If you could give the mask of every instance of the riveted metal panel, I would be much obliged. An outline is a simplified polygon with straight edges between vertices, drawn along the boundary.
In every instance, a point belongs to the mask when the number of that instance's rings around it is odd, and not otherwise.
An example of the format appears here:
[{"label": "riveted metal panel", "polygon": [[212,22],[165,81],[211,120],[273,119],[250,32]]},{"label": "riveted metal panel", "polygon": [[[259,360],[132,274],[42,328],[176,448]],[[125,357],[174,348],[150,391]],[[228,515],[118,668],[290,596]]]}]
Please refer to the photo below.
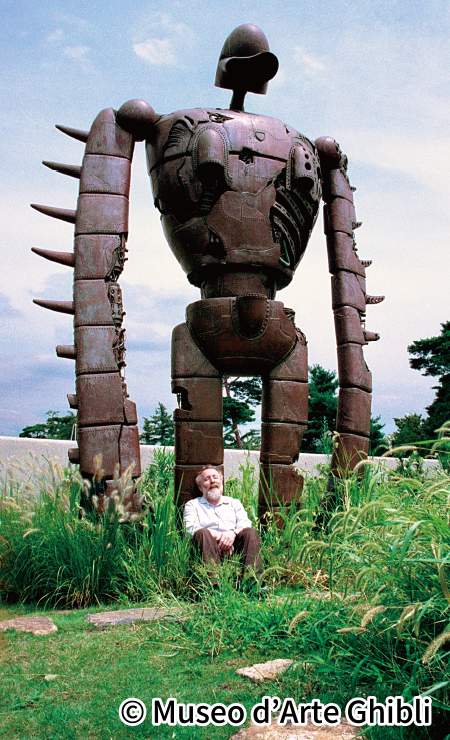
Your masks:
[{"label": "riveted metal panel", "polygon": [[103,325],[110,325],[114,326],[111,310],[111,304],[108,297],[107,286],[104,280],[77,280],[74,284],[75,319],[73,325],[78,326]]},{"label": "riveted metal panel", "polygon": [[371,397],[370,393],[357,388],[340,388],[339,395],[337,418],[336,428],[339,433],[350,433],[365,436],[370,436]]},{"label": "riveted metal panel", "polygon": [[74,276],[75,280],[92,279],[104,279],[110,276],[116,277],[121,273],[125,259],[125,245],[122,237],[118,235],[96,234],[89,235],[84,234],[75,237],[75,271]]},{"label": "riveted metal panel", "polygon": [[290,465],[298,460],[301,443],[303,436],[306,432],[307,426],[298,424],[274,423],[262,423],[261,430],[261,451],[260,455],[261,463],[280,464]]},{"label": "riveted metal panel", "polygon": [[118,373],[104,374],[81,375],[77,376],[76,384],[78,403],[78,415],[77,424],[84,425],[118,424],[124,422],[123,403],[123,392],[122,379]]},{"label": "riveted metal panel", "polygon": [[132,476],[137,477],[141,475],[139,436],[139,432],[137,426],[123,426],[121,430],[121,434],[119,442],[120,474],[122,474],[132,466]]},{"label": "riveted metal panel", "polygon": [[119,441],[121,426],[119,425],[109,426],[85,427],[78,428],[78,441],[80,453],[80,463],[81,469],[85,475],[93,475],[99,472],[98,465],[95,458],[101,454],[101,467],[106,477],[113,477],[117,465],[119,465]]},{"label": "riveted metal panel", "polygon": [[361,344],[348,343],[342,345],[337,348],[338,372],[340,387],[358,387],[370,392],[372,389],[372,375],[365,362]]},{"label": "riveted metal panel", "polygon": [[80,180],[80,193],[102,193],[122,195],[128,197],[130,186],[131,164],[129,159],[122,158],[115,156],[86,154],[83,161]]},{"label": "riveted metal panel", "polygon": [[81,194],[78,199],[77,214],[75,230],[75,234],[119,234],[128,232],[128,213],[129,203],[126,197],[118,195],[97,194]]},{"label": "riveted metal panel", "polygon": [[219,465],[223,463],[223,426],[221,422],[194,422],[188,421],[178,422],[175,423],[175,446],[177,463],[184,465],[205,464],[208,462],[214,465]]},{"label": "riveted metal panel", "polygon": [[116,329],[112,327],[89,326],[91,327],[79,327],[75,329],[75,343],[77,351],[77,359],[76,368],[77,374],[97,373],[106,372],[117,372],[118,368],[116,357],[114,352],[114,348],[117,338]]},{"label": "riveted metal panel", "polygon": [[359,276],[349,272],[341,271],[332,277],[332,304],[333,310],[338,308],[344,305],[354,307],[362,313],[365,313],[365,294],[358,279]]},{"label": "riveted metal panel", "polygon": [[172,378],[205,377],[213,377],[220,378],[221,374],[209,361],[199,348],[192,338],[187,324],[180,324],[174,328],[172,335],[172,350],[171,354],[172,368]]},{"label": "riveted metal panel", "polygon": [[259,492],[259,507],[281,506],[287,505],[300,500],[303,487],[304,479],[296,468],[290,465],[262,464]]},{"label": "riveted metal panel", "polygon": [[172,392],[178,395],[182,407],[175,409],[174,416],[175,420],[208,421],[221,421],[223,409],[222,394],[222,382],[220,378],[176,378],[172,380]]},{"label": "riveted metal panel", "polygon": [[282,380],[265,380],[263,384],[262,399],[262,422],[279,422],[299,424],[306,424],[308,419],[308,384],[306,383]]}]

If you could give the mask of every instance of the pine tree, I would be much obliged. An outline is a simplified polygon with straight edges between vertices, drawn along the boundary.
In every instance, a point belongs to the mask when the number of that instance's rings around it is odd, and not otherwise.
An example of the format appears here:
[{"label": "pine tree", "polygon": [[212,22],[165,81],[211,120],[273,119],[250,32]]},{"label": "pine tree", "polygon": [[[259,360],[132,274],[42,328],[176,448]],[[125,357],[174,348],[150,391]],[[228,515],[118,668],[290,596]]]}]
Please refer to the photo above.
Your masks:
[{"label": "pine tree", "polygon": [[337,408],[337,391],[339,384],[335,371],[330,371],[317,364],[309,367],[309,397],[308,428],[306,433],[303,438],[302,447],[302,452],[316,452],[321,439],[324,434],[327,430],[331,431],[335,429]]},{"label": "pine tree", "polygon": [[[428,439],[426,428],[426,421],[420,414],[414,413],[410,413],[401,418],[393,418],[397,428],[391,438],[391,443],[392,447],[396,447],[406,445],[411,445]],[[408,452],[402,451],[401,456],[407,456]]]},{"label": "pine tree", "polygon": [[239,429],[239,425],[254,422],[255,413],[252,407],[260,405],[262,396],[262,382],[259,377],[249,378],[241,381],[238,377],[231,381],[228,376],[224,376],[224,386],[226,394],[223,400],[224,443],[226,447],[243,449],[243,442],[252,449],[257,449],[256,445],[260,443],[260,437],[255,430],[250,430],[242,438]]},{"label": "pine tree", "polygon": [[63,416],[59,416],[59,412],[50,410],[46,412],[47,419],[46,422],[24,427],[18,437],[29,438],[53,439],[68,440],[74,438],[74,427],[76,424],[76,414],[69,412]]},{"label": "pine tree", "polygon": [[434,387],[436,394],[434,401],[427,407],[428,417],[425,421],[424,427],[425,435],[429,437],[436,436],[436,431],[446,422],[450,420],[450,320],[441,324],[441,335],[415,341],[408,348],[408,352],[414,356],[410,358],[410,366],[415,369],[424,370],[423,374],[427,376],[438,377],[438,385]]},{"label": "pine tree", "polygon": [[172,418],[168,413],[166,407],[160,401],[154,413],[151,418],[143,417],[144,422],[142,434],[140,436],[140,441],[144,444],[151,445],[170,446],[174,446],[174,422]]}]

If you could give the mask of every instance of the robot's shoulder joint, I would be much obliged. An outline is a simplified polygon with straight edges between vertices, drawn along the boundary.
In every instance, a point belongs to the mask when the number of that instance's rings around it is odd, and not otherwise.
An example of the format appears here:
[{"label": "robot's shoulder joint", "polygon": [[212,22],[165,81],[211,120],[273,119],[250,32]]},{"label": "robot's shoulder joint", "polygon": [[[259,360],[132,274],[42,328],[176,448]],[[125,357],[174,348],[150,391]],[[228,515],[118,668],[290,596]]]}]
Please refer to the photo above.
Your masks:
[{"label": "robot's shoulder joint", "polygon": [[117,124],[126,131],[132,134],[135,140],[141,141],[149,137],[154,124],[159,117],[151,106],[143,100],[136,99],[132,99],[123,104],[118,111],[116,117]]},{"label": "robot's shoulder joint", "polygon": [[322,166],[326,166],[329,169],[333,169],[339,167],[341,161],[342,153],[338,143],[337,143],[335,139],[329,136],[323,136],[316,139],[315,144]]}]

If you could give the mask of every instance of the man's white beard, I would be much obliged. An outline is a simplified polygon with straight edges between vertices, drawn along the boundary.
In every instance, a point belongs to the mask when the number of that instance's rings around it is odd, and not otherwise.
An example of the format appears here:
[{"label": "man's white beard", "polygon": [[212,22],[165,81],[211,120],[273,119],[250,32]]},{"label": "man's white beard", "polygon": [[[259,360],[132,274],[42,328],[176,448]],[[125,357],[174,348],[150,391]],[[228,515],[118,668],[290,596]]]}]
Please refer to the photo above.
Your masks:
[{"label": "man's white beard", "polygon": [[220,499],[222,495],[222,487],[216,487],[218,488],[213,488],[203,494],[208,501],[212,501],[214,502],[220,500]]}]

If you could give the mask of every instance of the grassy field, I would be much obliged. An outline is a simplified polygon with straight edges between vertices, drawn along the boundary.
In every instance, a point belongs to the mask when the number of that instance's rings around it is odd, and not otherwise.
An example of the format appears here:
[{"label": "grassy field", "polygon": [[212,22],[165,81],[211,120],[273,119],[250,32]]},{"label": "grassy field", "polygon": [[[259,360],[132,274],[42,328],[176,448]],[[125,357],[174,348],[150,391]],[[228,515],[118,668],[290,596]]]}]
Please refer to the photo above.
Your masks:
[{"label": "grassy field", "polygon": [[[145,476],[140,489],[154,503],[154,514],[132,522],[124,504],[131,484],[127,477],[119,481],[115,503],[101,520],[88,512],[80,518],[80,484],[74,471],[52,469],[44,476],[38,464],[28,486],[9,486],[0,497],[0,587],[2,620],[26,613],[51,615],[59,632],[43,637],[13,632],[0,633],[0,737],[10,740],[153,738],[157,740],[228,739],[240,728],[229,726],[151,726],[151,698],[190,703],[241,703],[248,710],[264,696],[292,697],[298,705],[316,699],[344,707],[351,698],[375,695],[380,703],[390,696],[402,696],[407,703],[419,695],[433,698],[433,726],[375,727],[364,729],[366,738],[431,738],[438,740],[450,739],[450,630],[449,626],[450,478],[444,470],[428,478],[421,470],[420,459],[394,473],[367,464],[353,478],[340,483],[329,515],[320,510],[328,477],[307,479],[301,509],[290,513],[282,531],[272,525],[262,532],[265,573],[259,581],[251,573],[242,581],[236,559],[222,565],[220,592],[211,589],[208,577],[179,530],[174,506],[170,456],[159,454]],[[100,629],[86,621],[86,613],[138,604],[177,608],[180,618]],[[292,667],[276,680],[257,685],[235,673],[236,668],[276,658],[292,658]],[[241,481],[229,480],[227,494],[240,497],[254,520],[257,488],[255,471],[246,465]],[[118,708],[127,697],[139,697],[148,707],[148,717],[139,727],[127,727],[119,721]]]}]

